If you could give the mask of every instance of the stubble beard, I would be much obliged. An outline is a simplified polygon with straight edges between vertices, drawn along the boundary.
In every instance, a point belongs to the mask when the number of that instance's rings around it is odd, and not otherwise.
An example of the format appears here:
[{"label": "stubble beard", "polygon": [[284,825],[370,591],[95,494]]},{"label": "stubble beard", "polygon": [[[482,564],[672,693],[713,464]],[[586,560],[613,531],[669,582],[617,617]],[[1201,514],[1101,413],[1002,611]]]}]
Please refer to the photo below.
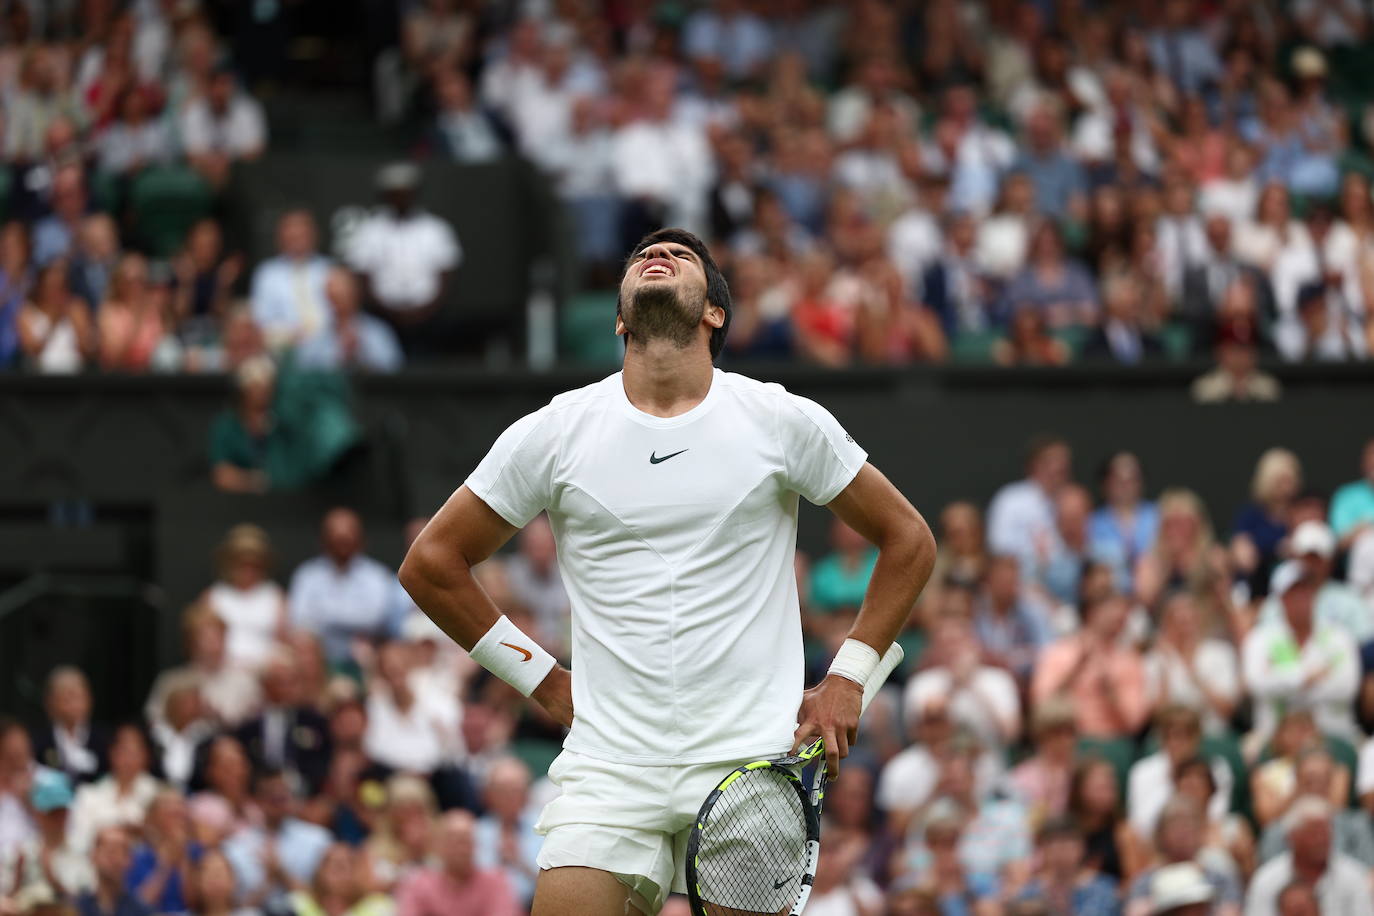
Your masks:
[{"label": "stubble beard", "polygon": [[685,302],[678,289],[669,284],[655,283],[639,287],[633,294],[630,308],[621,313],[627,332],[627,340],[631,345],[643,347],[653,340],[664,340],[677,349],[686,349],[696,342],[706,303],[704,293],[695,304]]}]

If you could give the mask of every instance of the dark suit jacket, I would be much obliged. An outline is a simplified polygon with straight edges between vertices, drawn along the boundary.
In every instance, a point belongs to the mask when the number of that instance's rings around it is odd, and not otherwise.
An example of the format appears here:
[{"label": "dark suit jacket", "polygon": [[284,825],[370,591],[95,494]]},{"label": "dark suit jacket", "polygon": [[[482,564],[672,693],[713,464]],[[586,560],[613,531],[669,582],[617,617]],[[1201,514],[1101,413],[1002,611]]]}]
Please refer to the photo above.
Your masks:
[{"label": "dark suit jacket", "polygon": [[[1103,361],[1119,361],[1111,348],[1110,340],[1104,327],[1098,326],[1085,340],[1081,354],[1082,358]],[[1141,332],[1142,358],[1148,360],[1161,355],[1163,351],[1162,344],[1156,336]]]},{"label": "dark suit jacket", "polygon": [[[332,752],[328,724],[324,717],[307,706],[285,711],[288,718],[286,730],[283,767],[299,775],[307,792],[312,795],[320,791],[326,779]],[[265,744],[265,714],[240,726],[234,734],[243,745],[256,771],[260,771],[268,767]]]},{"label": "dark suit jacket", "polygon": [[1204,265],[1192,265],[1184,270],[1182,292],[1182,316],[1190,322],[1210,326],[1220,302],[1214,295],[1209,282],[1209,271],[1219,265],[1229,267],[1236,275],[1246,277],[1256,289],[1256,304],[1262,321],[1270,321],[1276,316],[1276,308],[1272,286],[1266,274],[1254,266],[1232,259],[1219,259],[1215,262]]},{"label": "dark suit jacket", "polygon": [[96,772],[80,774],[65,768],[58,751],[52,726],[47,724],[33,731],[32,738],[34,755],[37,762],[50,768],[63,771],[75,782],[83,782],[92,781],[108,773],[108,751],[111,739],[111,729],[99,723],[90,723],[84,746],[94,753],[98,762]]},{"label": "dark suit jacket", "polygon": [[[923,273],[919,293],[922,303],[934,311],[939,318],[946,334],[952,336],[960,332],[958,308],[950,288],[950,273],[944,256],[927,266]],[[1000,309],[995,309],[990,302],[982,302],[981,306],[987,316],[989,326],[999,326],[1005,322],[1006,316]]]}]

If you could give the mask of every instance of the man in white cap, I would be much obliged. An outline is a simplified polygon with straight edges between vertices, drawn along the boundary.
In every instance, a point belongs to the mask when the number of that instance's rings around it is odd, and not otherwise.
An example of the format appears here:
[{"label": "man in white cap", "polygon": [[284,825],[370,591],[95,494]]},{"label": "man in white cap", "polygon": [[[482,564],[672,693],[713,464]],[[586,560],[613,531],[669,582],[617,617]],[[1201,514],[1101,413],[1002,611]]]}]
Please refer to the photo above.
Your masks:
[{"label": "man in white cap", "polygon": [[451,275],[462,260],[462,247],[448,222],[418,206],[417,197],[422,175],[418,167],[409,162],[397,162],[384,166],[377,174],[376,183],[381,205],[361,222],[345,243],[345,260],[362,277],[370,299],[384,317],[395,328],[408,348],[426,335],[422,329],[439,310]]},{"label": "man in white cap", "polygon": [[1155,871],[1150,882],[1150,916],[1212,916],[1218,911],[1213,907],[1214,890],[1200,867],[1193,862],[1182,862],[1164,866]]},{"label": "man in white cap", "polygon": [[1290,850],[1262,866],[1253,877],[1246,900],[1245,916],[1279,916],[1279,898],[1290,884],[1297,881],[1314,887],[1320,904],[1320,913],[1344,916],[1374,916],[1374,899],[1371,895],[1367,871],[1362,865],[1332,848],[1332,810],[1328,801],[1315,796],[1305,796],[1295,801],[1286,819]]},{"label": "man in white cap", "polygon": [[1261,621],[1247,636],[1241,649],[1244,679],[1255,704],[1255,730],[1249,740],[1264,742],[1271,736],[1283,711],[1294,709],[1311,709],[1320,732],[1352,739],[1359,735],[1351,712],[1360,681],[1360,657],[1357,644],[1344,628],[1317,619],[1314,608],[1321,580],[1303,560],[1288,560],[1275,569],[1270,592],[1282,605],[1282,614],[1278,620]]},{"label": "man in white cap", "polygon": [[[1337,543],[1336,536],[1328,525],[1318,520],[1307,520],[1298,525],[1290,539],[1290,554],[1295,562],[1300,562],[1316,584],[1314,613],[1317,623],[1342,627],[1360,646],[1374,638],[1374,616],[1356,591],[1349,586],[1331,578]],[[1271,584],[1271,593],[1260,608],[1259,623],[1271,623],[1283,618],[1283,607]]]}]

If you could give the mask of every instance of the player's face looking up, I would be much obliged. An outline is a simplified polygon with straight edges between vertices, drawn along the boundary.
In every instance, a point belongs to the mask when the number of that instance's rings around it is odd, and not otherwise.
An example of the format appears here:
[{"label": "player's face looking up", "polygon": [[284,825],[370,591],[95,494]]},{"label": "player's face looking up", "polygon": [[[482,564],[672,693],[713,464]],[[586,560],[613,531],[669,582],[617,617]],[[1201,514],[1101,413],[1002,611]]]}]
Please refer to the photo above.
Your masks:
[{"label": "player's face looking up", "polygon": [[647,245],[631,258],[622,279],[616,333],[625,335],[631,344],[642,346],[655,339],[664,339],[678,349],[684,349],[709,336],[710,330],[724,326],[725,310],[707,301],[707,274],[702,258],[683,243],[665,241]]}]

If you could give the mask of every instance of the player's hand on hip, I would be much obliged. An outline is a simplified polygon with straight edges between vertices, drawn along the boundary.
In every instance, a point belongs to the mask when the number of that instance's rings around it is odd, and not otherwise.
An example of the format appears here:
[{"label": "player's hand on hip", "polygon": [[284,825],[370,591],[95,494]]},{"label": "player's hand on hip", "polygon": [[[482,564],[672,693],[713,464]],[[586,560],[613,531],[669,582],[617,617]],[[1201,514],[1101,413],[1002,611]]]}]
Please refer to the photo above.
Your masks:
[{"label": "player's hand on hip", "polygon": [[555,665],[535,689],[530,698],[539,703],[554,720],[565,727],[571,727],[574,714],[570,671],[560,665]]},{"label": "player's hand on hip", "polygon": [[856,740],[858,723],[861,711],[863,691],[859,684],[839,675],[828,675],[816,686],[804,692],[798,715],[799,724],[794,736],[793,754],[816,737],[824,740],[828,776],[832,779],[839,775],[839,761],[848,755],[850,744]]}]

